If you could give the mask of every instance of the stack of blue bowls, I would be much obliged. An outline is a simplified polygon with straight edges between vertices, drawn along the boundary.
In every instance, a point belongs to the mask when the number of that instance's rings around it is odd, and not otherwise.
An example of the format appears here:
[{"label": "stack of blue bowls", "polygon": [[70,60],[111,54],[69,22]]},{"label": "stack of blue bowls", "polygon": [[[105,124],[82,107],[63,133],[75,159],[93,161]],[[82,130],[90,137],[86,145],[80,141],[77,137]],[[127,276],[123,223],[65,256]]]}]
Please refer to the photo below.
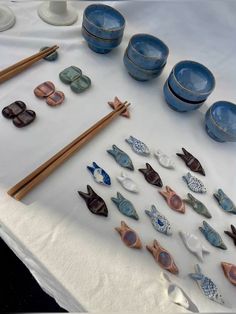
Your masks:
[{"label": "stack of blue bowls", "polygon": [[107,5],[101,4],[91,4],[84,10],[82,28],[82,34],[88,44],[89,48],[95,52],[104,54],[109,52],[120,44],[122,40],[125,26],[125,20],[121,13],[115,9]]},{"label": "stack of blue bowls", "polygon": [[172,70],[165,84],[163,89],[165,98],[168,105],[174,110],[181,112],[185,112],[195,110],[199,108],[206,100],[215,88],[215,79],[213,75],[210,70],[203,65],[197,62],[188,60],[186,61],[182,61],[176,64]]},{"label": "stack of blue bowls", "polygon": [[147,34],[137,34],[132,36],[130,40],[127,48],[124,55],[123,61],[126,68],[129,74],[135,79],[139,81],[147,81],[159,76],[162,72],[166,64],[169,53],[168,47],[159,39],[151,35]]}]

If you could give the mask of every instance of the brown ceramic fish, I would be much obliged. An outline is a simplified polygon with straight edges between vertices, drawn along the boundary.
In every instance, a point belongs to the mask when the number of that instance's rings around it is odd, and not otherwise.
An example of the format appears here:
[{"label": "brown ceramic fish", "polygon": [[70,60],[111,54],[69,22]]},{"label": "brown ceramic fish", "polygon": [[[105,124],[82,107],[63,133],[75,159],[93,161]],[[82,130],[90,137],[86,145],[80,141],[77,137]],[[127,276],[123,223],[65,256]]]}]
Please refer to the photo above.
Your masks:
[{"label": "brown ceramic fish", "polygon": [[123,221],[121,221],[121,227],[116,227],[115,230],[119,233],[124,244],[130,248],[135,248],[140,249],[142,248],[142,244],[140,239],[137,233],[133,230]]},{"label": "brown ceramic fish", "polygon": [[188,168],[194,172],[197,172],[205,176],[205,172],[201,164],[198,160],[198,159],[194,157],[191,153],[189,153],[186,149],[182,148],[182,150],[184,154],[176,153],[176,155],[180,157],[185,163]]},{"label": "brown ceramic fish", "polygon": [[225,276],[232,284],[236,286],[236,265],[229,263],[225,262],[221,262],[221,265],[224,272]]},{"label": "brown ceramic fish", "polygon": [[178,274],[179,272],[178,268],[175,263],[173,258],[169,252],[162,247],[160,245],[157,241],[158,240],[154,240],[152,245],[147,245],[146,247],[148,251],[152,254],[156,262],[163,268],[174,274]]},{"label": "brown ceramic fish", "polygon": [[146,169],[138,169],[144,176],[147,182],[153,185],[160,187],[164,186],[163,185],[162,181],[158,173],[153,169],[149,163],[146,163]]},{"label": "brown ceramic fish", "polygon": [[167,203],[170,208],[180,213],[185,213],[185,204],[181,198],[177,195],[175,191],[174,191],[168,186],[166,186],[166,191],[159,191],[160,194],[165,198]]},{"label": "brown ceramic fish", "polygon": [[228,231],[224,231],[224,233],[228,235],[228,236],[232,238],[233,241],[235,246],[236,246],[236,227],[235,229],[234,225],[231,224],[231,228],[232,232]]},{"label": "brown ceramic fish", "polygon": [[95,193],[91,187],[92,186],[87,185],[87,189],[88,193],[83,193],[85,192],[78,191],[79,194],[85,201],[89,210],[94,214],[103,216],[107,217],[108,215],[108,210],[106,205],[104,201],[100,196]]}]

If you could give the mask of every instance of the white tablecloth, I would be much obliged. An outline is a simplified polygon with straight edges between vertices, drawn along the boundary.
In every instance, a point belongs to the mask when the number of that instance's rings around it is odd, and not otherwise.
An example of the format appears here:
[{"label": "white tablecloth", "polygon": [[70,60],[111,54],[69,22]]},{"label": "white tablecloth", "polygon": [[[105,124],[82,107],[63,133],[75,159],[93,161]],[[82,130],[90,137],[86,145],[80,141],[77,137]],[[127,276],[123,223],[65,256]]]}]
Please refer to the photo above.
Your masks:
[{"label": "white tablecloth", "polygon": [[[78,23],[69,27],[56,27],[46,24],[37,17],[38,2],[6,2],[16,14],[17,20],[15,27],[0,34],[0,69],[37,52],[41,46],[58,44],[60,57],[56,63],[42,62],[0,86],[1,92],[0,97],[1,109],[15,100],[21,100],[37,113],[37,119],[32,125],[24,129],[16,129],[9,120],[0,117],[0,211],[1,235],[29,268],[44,289],[57,300],[60,305],[70,311],[132,311],[136,312],[153,311],[175,312],[185,310],[169,302],[160,275],[161,269],[146,250],[132,250],[125,247],[114,229],[123,219],[139,233],[144,245],[148,244],[155,238],[171,252],[180,270],[180,275],[170,277],[186,290],[202,312],[226,312],[236,309],[235,288],[225,278],[220,266],[221,261],[236,263],[235,248],[231,239],[223,233],[236,218],[223,212],[212,197],[212,193],[220,187],[235,200],[236,176],[236,145],[232,143],[219,144],[210,139],[204,129],[204,112],[213,102],[223,99],[235,102],[236,73],[235,40],[236,25],[235,20],[236,3],[232,1],[218,1],[108,2],[124,14],[127,22],[124,38],[120,47],[106,55],[96,54],[89,50],[81,35],[82,12],[89,2],[72,2],[79,13]],[[157,193],[157,189],[148,184],[137,170],[148,162],[159,172],[165,185],[169,185],[184,197],[189,190],[181,178],[188,170],[183,162],[174,155],[184,147],[200,159],[207,173],[203,180],[209,193],[197,197],[207,205],[213,216],[210,222],[221,234],[229,250],[223,251],[212,247],[197,230],[204,219],[189,208],[184,216],[170,210],[162,197]],[[16,201],[5,194],[8,189],[100,118],[110,111],[107,102],[116,96],[131,102],[131,119],[119,118],[29,194],[21,203]],[[162,87],[173,65],[183,59],[192,59],[203,63],[213,71],[216,79],[216,89],[199,111],[187,114],[180,114],[169,109],[163,98]],[[123,65],[122,57],[131,35],[141,32],[153,34],[165,41],[170,50],[168,63],[161,77],[146,83],[137,82],[128,75]],[[203,296],[195,283],[188,276],[197,260],[184,246],[178,235],[179,229],[195,233],[211,252],[202,265],[203,272],[213,279],[219,286],[230,308],[220,306]],[[115,178],[122,170],[105,151],[114,143],[131,155],[136,170],[132,175],[142,190],[137,196],[124,191]],[[161,168],[153,156],[146,158],[136,155],[123,140],[132,134],[145,142],[152,150],[161,149],[174,158],[176,163],[176,170],[172,171]],[[59,80],[58,73],[70,65],[78,65],[92,80],[92,88],[79,96],[75,94]],[[77,194],[77,190],[85,190],[88,183],[105,199],[109,210],[109,218],[96,217],[89,212],[84,202]],[[43,101],[34,96],[33,89],[45,80],[51,80],[58,90],[62,90],[66,96],[66,102],[58,108],[51,108]],[[154,203],[173,223],[174,236],[167,237],[155,231],[144,211]],[[118,190],[133,202],[140,216],[140,221],[134,221],[121,215],[110,199]],[[94,182],[85,166],[95,161],[109,172],[112,178],[112,188],[100,186]]]}]

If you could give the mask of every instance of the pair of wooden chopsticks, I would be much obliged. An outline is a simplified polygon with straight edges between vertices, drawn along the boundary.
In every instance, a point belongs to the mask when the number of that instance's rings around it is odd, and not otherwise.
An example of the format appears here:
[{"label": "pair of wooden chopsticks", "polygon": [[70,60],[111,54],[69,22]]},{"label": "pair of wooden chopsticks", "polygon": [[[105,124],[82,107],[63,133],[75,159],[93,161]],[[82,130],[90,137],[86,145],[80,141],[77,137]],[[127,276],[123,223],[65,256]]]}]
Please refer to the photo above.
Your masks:
[{"label": "pair of wooden chopsticks", "polygon": [[13,77],[28,68],[33,64],[38,61],[50,54],[56,51],[59,47],[56,45],[52,46],[54,47],[50,47],[25,59],[24,59],[9,67],[1,71],[0,72],[0,83],[2,83]]},{"label": "pair of wooden chopsticks", "polygon": [[54,170],[71,156],[77,151],[85,144],[102,130],[117,117],[123,112],[127,109],[130,103],[125,102],[120,105],[114,110],[110,113],[101,119],[91,127],[66,146],[44,163],[18,183],[10,189],[7,193],[11,196],[15,198],[16,200],[20,200],[37,185],[51,174]]}]

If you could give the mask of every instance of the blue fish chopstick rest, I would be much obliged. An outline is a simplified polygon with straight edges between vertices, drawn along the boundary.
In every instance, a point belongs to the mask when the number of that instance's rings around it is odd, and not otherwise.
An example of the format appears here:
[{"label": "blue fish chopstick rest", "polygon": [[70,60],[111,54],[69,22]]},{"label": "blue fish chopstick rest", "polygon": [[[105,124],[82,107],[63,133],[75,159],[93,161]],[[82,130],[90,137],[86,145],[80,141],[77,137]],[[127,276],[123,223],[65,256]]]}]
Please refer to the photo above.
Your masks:
[{"label": "blue fish chopstick rest", "polygon": [[96,182],[101,184],[110,186],[111,184],[111,180],[109,175],[99,166],[94,162],[93,162],[92,166],[87,166],[87,168],[93,176]]},{"label": "blue fish chopstick rest", "polygon": [[222,189],[218,189],[217,193],[214,193],[214,196],[224,211],[229,213],[236,214],[236,207],[232,200],[224,193]]},{"label": "blue fish chopstick rest", "polygon": [[218,232],[217,232],[205,221],[203,221],[203,228],[201,227],[199,227],[199,229],[203,234],[210,244],[216,247],[226,250],[227,248]]},{"label": "blue fish chopstick rest", "polygon": [[140,219],[133,205],[130,201],[123,197],[121,193],[117,192],[117,198],[113,197],[111,199],[121,213],[136,220]]},{"label": "blue fish chopstick rest", "polygon": [[119,149],[116,145],[112,145],[112,149],[107,150],[108,153],[113,156],[117,163],[121,166],[128,169],[133,170],[134,170],[134,167],[132,161],[128,155],[123,151]]},{"label": "blue fish chopstick rest", "polygon": [[195,273],[191,273],[189,274],[190,278],[191,278],[196,281],[199,287],[203,294],[211,300],[218,303],[222,305],[226,303],[225,302],[218,288],[214,282],[209,278],[203,274],[199,265],[197,263],[195,266]]},{"label": "blue fish chopstick rest", "polygon": [[207,191],[203,183],[197,178],[193,176],[192,176],[190,172],[189,172],[184,176],[182,177],[183,179],[186,183],[190,190],[197,193],[206,193]]},{"label": "blue fish chopstick rest", "polygon": [[155,229],[161,233],[168,235],[172,235],[171,225],[170,224],[166,217],[159,212],[154,205],[152,205],[150,210],[145,210],[145,213],[150,217],[152,224]]},{"label": "blue fish chopstick rest", "polygon": [[127,139],[124,140],[131,146],[131,147],[134,152],[140,155],[146,156],[150,155],[150,151],[146,144],[145,144],[139,140],[132,136],[131,136]]}]

